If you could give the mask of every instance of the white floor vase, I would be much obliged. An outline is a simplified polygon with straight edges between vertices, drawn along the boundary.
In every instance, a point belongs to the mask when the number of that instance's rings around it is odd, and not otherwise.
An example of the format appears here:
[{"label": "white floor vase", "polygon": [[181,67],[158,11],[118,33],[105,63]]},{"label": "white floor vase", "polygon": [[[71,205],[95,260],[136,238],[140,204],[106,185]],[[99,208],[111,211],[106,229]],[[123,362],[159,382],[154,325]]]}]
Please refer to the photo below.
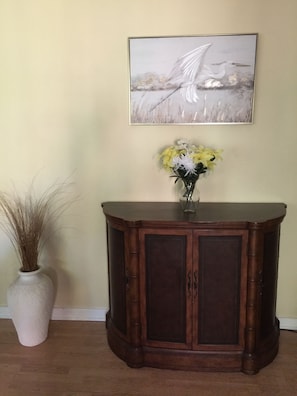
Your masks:
[{"label": "white floor vase", "polygon": [[30,272],[19,272],[17,279],[9,286],[7,293],[7,300],[12,319],[18,336],[19,341],[22,345],[30,347],[35,346],[45,341],[48,335],[48,331],[49,323],[52,313],[54,301],[54,289],[52,281],[41,269]]}]

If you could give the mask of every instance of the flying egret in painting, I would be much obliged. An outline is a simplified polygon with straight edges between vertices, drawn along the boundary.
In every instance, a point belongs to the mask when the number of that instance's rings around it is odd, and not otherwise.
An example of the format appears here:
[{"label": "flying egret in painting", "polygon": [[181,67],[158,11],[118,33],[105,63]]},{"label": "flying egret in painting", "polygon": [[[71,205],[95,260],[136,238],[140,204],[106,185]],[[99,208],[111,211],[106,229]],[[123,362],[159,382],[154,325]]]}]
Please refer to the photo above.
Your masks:
[{"label": "flying egret in painting", "polygon": [[178,86],[176,90],[180,89],[181,94],[186,101],[190,103],[196,102],[199,98],[197,92],[197,85],[201,79],[201,74],[203,70],[205,55],[212,44],[205,44],[193,50],[178,58],[170,74],[169,78],[170,82],[177,84]]},{"label": "flying egret in painting", "polygon": [[222,88],[224,84],[220,81],[226,74],[226,69],[227,65],[240,66],[249,66],[228,61],[215,64],[212,64],[219,66],[217,71],[212,70],[209,66],[205,64],[205,56],[212,44],[210,43],[198,47],[178,58],[169,76],[168,82],[177,87],[158,102],[151,110],[153,110],[176,92],[179,91],[186,102],[191,103],[195,103],[199,100],[198,87],[208,88]]}]

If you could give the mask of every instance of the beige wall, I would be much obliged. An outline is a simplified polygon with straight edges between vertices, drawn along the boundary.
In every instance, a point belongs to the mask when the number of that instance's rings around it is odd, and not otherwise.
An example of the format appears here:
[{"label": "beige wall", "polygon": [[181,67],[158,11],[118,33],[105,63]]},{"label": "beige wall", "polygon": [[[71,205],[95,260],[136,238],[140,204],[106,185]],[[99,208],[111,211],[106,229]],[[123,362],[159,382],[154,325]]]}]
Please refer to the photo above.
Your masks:
[{"label": "beige wall", "polygon": [[[44,185],[71,175],[75,183],[75,193],[81,197],[63,217],[62,223],[69,228],[60,231],[59,245],[53,259],[60,283],[55,307],[74,308],[98,308],[108,306],[107,289],[105,223],[100,207],[102,200],[174,200],[172,180],[157,167],[155,155],[162,145],[171,143],[178,137],[192,138],[203,144],[224,148],[224,159],[213,175],[201,182],[201,193],[203,201],[280,201],[288,203],[288,214],[282,228],[279,277],[278,314],[283,317],[297,318],[296,222],[297,218],[296,152],[297,142],[297,84],[296,69],[297,63],[296,26],[297,4],[296,0],[108,0],[0,0],[0,189],[7,189],[12,181],[21,189],[37,174],[39,183]],[[218,34],[223,33],[259,33],[256,78],[255,114],[254,125],[180,126],[128,126],[128,64],[127,37],[135,36]],[[17,273],[18,266],[6,236],[0,235],[0,306],[6,306],[6,289]]]}]

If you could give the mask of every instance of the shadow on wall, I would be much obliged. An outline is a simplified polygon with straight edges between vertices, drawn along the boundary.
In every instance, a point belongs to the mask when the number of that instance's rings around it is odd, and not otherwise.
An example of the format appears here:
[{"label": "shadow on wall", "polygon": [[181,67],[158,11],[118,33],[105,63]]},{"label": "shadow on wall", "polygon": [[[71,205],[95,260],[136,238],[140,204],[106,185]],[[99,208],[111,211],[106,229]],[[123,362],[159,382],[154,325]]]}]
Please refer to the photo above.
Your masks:
[{"label": "shadow on wall", "polygon": [[[67,291],[68,298],[71,297],[72,283],[71,279],[69,276],[68,272],[65,268],[65,262],[63,259],[63,252],[65,249],[65,242],[63,236],[60,231],[63,226],[61,228],[57,227],[56,220],[55,218],[53,222],[47,225],[46,238],[41,252],[40,263],[43,269],[44,273],[48,275],[51,279],[53,283],[55,292],[55,300],[56,302],[57,291],[58,293],[59,284],[63,285],[63,289]],[[68,204],[70,205],[73,203],[72,201]]]}]

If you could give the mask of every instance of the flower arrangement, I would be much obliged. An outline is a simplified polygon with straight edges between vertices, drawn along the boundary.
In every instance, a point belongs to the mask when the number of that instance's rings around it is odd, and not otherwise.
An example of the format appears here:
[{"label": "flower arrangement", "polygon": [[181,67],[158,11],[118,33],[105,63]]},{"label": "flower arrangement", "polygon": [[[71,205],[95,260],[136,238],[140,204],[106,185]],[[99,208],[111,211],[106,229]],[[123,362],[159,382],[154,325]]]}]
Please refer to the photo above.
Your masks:
[{"label": "flower arrangement", "polygon": [[175,144],[167,147],[161,151],[160,156],[161,166],[167,171],[171,173],[171,176],[176,178],[175,182],[181,179],[186,190],[183,195],[187,202],[192,199],[193,191],[194,193],[195,184],[199,178],[199,176],[213,170],[216,165],[218,159],[222,159],[221,154],[222,150],[217,150],[199,145],[194,144],[187,140],[179,139]]}]

